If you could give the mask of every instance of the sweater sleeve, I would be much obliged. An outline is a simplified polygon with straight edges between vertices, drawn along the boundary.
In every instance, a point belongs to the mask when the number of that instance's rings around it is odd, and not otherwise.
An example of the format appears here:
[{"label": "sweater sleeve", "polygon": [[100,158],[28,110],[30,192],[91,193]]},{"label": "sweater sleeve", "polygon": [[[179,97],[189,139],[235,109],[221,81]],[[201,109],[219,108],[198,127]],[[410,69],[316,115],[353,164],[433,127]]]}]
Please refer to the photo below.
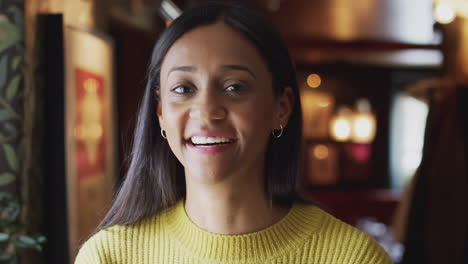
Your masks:
[{"label": "sweater sleeve", "polygon": [[323,231],[322,230],[324,239],[321,244],[332,244],[334,248],[335,256],[330,260],[334,263],[361,264],[393,264],[393,262],[385,250],[371,236],[356,228],[328,214],[325,214],[325,227]]},{"label": "sweater sleeve", "polygon": [[394,263],[391,259],[387,252],[371,237],[366,234],[364,234],[366,238],[365,245],[363,248],[369,253],[363,255],[363,259],[359,262],[357,263],[382,264],[392,264]]}]

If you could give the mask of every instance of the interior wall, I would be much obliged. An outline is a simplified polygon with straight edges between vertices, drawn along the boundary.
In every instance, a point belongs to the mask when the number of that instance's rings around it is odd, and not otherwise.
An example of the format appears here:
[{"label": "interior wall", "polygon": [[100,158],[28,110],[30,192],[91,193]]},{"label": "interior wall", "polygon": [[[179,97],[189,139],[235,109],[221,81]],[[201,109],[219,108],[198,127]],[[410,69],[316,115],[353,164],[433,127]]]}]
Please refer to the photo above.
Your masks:
[{"label": "interior wall", "polygon": [[[24,158],[22,163],[23,173],[23,178],[19,187],[21,198],[25,205],[21,216],[28,224],[28,233],[45,233],[43,196],[43,180],[47,173],[44,169],[44,129],[43,107],[44,103],[44,87],[42,83],[44,76],[44,65],[47,59],[41,56],[41,45],[43,34],[39,28],[38,16],[42,14],[63,14],[67,25],[80,23],[98,27],[105,27],[105,15],[99,16],[100,20],[93,21],[92,17],[98,17],[94,10],[106,12],[107,8],[102,8],[108,1],[54,0],[18,0],[14,2],[21,2],[24,9],[24,59],[24,90],[22,107],[24,112],[23,128],[24,146]],[[44,263],[43,256],[33,251],[29,251],[21,260],[21,263]],[[93,10],[91,5],[96,2],[99,7]],[[85,17],[88,21],[79,20],[78,17]]]}]

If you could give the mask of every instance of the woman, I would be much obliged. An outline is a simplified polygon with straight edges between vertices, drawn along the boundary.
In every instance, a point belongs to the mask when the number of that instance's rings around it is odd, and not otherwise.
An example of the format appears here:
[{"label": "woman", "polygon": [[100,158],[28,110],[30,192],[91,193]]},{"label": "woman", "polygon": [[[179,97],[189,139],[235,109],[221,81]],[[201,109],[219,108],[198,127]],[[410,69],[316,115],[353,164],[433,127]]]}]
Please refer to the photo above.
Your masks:
[{"label": "woman", "polygon": [[315,206],[301,202],[297,191],[300,184],[301,128],[301,110],[295,72],[286,47],[270,22],[249,8],[233,3],[207,3],[187,11],[168,27],[155,46],[149,71],[149,78],[139,116],[135,137],[130,168],[111,209],[99,227],[100,231],[83,245],[75,263],[391,263],[389,257],[377,243],[365,234],[343,223]]}]

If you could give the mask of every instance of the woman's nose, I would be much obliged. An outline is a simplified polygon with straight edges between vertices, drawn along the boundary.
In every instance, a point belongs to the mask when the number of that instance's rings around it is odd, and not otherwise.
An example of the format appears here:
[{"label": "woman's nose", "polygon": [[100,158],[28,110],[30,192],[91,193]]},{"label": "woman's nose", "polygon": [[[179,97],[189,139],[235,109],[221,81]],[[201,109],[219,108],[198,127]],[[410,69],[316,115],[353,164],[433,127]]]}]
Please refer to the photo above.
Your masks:
[{"label": "woman's nose", "polygon": [[222,104],[220,99],[212,92],[202,92],[195,101],[190,112],[190,118],[198,119],[202,121],[209,122],[217,120],[222,120],[226,118],[227,114],[227,110]]}]

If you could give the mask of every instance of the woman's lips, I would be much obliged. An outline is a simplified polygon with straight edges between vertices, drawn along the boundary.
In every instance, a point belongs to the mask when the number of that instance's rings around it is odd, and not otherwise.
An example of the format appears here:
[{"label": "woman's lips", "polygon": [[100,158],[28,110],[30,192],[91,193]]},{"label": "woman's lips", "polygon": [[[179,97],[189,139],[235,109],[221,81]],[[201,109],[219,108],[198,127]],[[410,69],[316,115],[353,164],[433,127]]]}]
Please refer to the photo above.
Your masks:
[{"label": "woman's lips", "polygon": [[186,140],[185,138],[185,143],[189,149],[202,154],[210,154],[219,153],[225,151],[231,147],[237,142],[236,138],[231,136],[227,133],[212,131],[196,131],[190,135]]},{"label": "woman's lips", "polygon": [[232,136],[228,133],[220,132],[197,131],[199,132],[194,132],[185,138],[188,140],[189,140],[193,137],[216,137],[232,139],[234,140],[236,138]]},{"label": "woman's lips", "polygon": [[186,145],[192,150],[202,154],[210,154],[219,153],[224,151],[231,147],[237,141],[235,138],[228,136],[224,133],[208,132],[203,132],[201,133],[195,133],[185,140]]},{"label": "woman's lips", "polygon": [[215,144],[203,145],[193,144],[189,139],[185,144],[189,147],[188,148],[198,153],[205,154],[213,154],[223,152],[234,145],[236,141],[232,141],[225,143],[219,144]]}]

